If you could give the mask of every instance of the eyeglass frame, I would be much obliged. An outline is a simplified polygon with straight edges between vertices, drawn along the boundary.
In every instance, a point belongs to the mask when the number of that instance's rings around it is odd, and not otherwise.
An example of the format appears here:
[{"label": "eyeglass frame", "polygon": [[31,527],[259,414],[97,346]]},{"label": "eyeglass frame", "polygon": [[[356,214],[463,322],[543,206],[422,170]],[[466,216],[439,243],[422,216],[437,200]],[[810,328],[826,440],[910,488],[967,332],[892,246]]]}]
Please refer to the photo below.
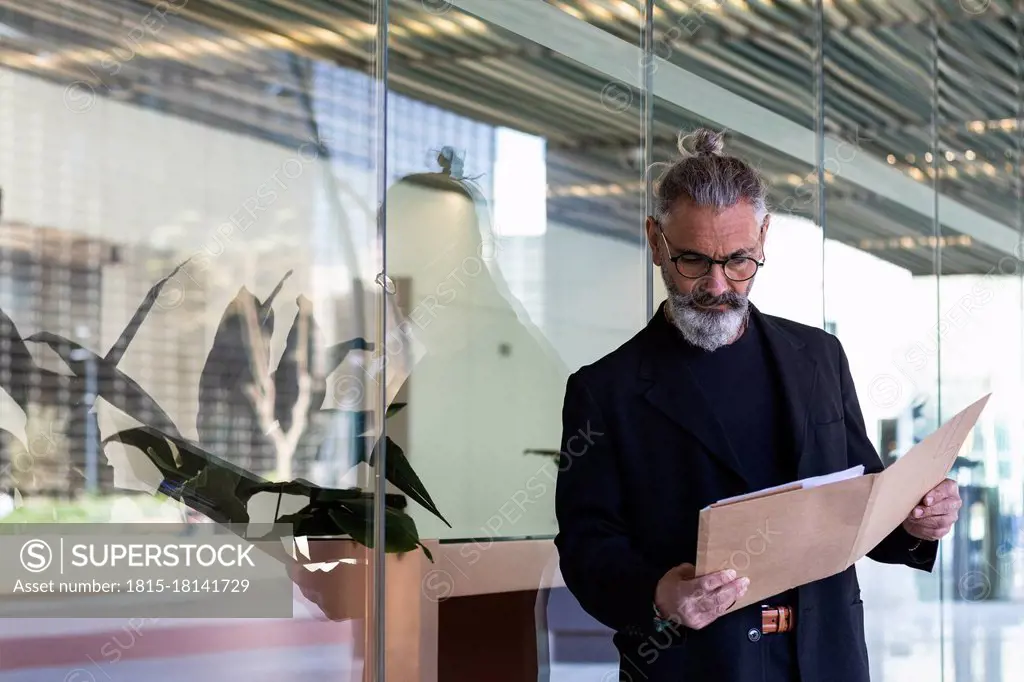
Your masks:
[{"label": "eyeglass frame", "polygon": [[[749,281],[755,277],[759,271],[765,264],[765,258],[758,259],[750,256],[731,256],[725,259],[716,259],[698,252],[686,250],[674,256],[671,255],[672,248],[668,241],[661,223],[652,217],[653,222],[658,226],[658,230],[666,250],[666,255],[678,274],[686,279],[697,280],[708,276],[711,272],[714,265],[720,265],[726,278],[730,281],[739,283]],[[725,267],[728,262],[740,259],[753,261],[756,267],[752,275],[744,279],[735,279],[730,277]],[[698,257],[704,260],[706,267],[705,272],[698,276],[692,276],[686,275],[679,271],[678,260],[684,256]],[[760,227],[758,242],[763,254],[763,239],[767,217]]]}]

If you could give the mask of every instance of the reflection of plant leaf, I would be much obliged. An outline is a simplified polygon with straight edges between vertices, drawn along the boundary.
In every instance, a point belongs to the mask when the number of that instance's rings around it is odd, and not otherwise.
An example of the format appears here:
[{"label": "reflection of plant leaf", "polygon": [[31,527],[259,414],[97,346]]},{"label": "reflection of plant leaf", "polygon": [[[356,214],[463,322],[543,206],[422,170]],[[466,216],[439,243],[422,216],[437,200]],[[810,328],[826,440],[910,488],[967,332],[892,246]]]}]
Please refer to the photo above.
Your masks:
[{"label": "reflection of plant leaf", "polygon": [[[438,510],[422,482],[412,467],[400,446],[393,442],[390,437],[386,437],[385,464],[385,479],[433,514],[451,528],[451,525]],[[371,467],[375,465],[377,450],[375,449],[369,463]]]},{"label": "reflection of plant leaf", "polygon": [[15,324],[6,313],[0,310],[0,341],[5,342],[3,354],[6,358],[6,363],[9,367],[9,373],[0,373],[0,385],[25,412],[27,410],[29,389],[31,385],[31,375],[36,369],[35,363]]},{"label": "reflection of plant leaf", "polygon": [[361,337],[357,337],[331,346],[326,350],[325,355],[327,364],[324,371],[324,381],[323,385],[318,384],[312,393],[311,409],[316,410],[321,408],[327,396],[326,383],[326,378],[330,375],[342,364],[349,353],[354,350],[369,351],[374,350],[374,344]]},{"label": "reflection of plant leaf", "polygon": [[[308,507],[294,514],[281,516],[278,521],[291,526],[291,534],[297,537],[324,537],[348,535],[357,543],[374,548],[373,517],[376,508],[372,495],[366,494],[358,500],[329,507]],[[420,543],[414,520],[402,510],[386,507],[385,512],[385,553],[409,552],[420,546],[430,561],[434,560],[427,548]]]},{"label": "reflection of plant leaf", "polygon": [[[374,548],[374,529],[372,521],[374,508],[370,503],[363,505],[348,505],[328,510],[328,517],[356,541],[370,548]],[[385,509],[385,552],[405,552],[413,550],[420,545],[414,519],[403,512]]]},{"label": "reflection of plant leaf", "polygon": [[222,522],[233,523],[248,523],[249,517],[245,501],[240,499],[239,492],[242,476],[228,469],[209,465],[194,477],[185,481],[180,488],[181,500],[187,503],[192,500],[216,509],[227,519]]},{"label": "reflection of plant leaf", "polygon": [[118,364],[154,305],[163,287],[188,261],[188,259],[175,268],[166,276],[151,287],[145,298],[136,311],[128,325],[124,329],[118,339],[105,356],[105,360],[114,365]]},{"label": "reflection of plant leaf", "polygon": [[353,441],[346,428],[345,419],[347,414],[340,410],[315,410],[309,414],[305,428],[300,436],[293,455],[293,464],[297,467],[306,467],[315,460],[328,460],[348,456]]},{"label": "reflection of plant leaf", "polygon": [[[203,450],[198,446],[180,437],[162,433],[151,427],[143,426],[120,431],[105,438],[102,442],[104,446],[111,442],[118,442],[124,445],[133,447],[147,454],[167,478],[177,486],[199,474],[211,461],[227,468],[234,468],[232,465]],[[172,442],[177,451],[177,456],[171,446]],[[241,473],[240,469],[234,473]]]},{"label": "reflection of plant leaf", "polygon": [[[316,353],[319,335],[317,326],[312,313],[312,304],[304,295],[297,298],[298,310],[288,335],[285,349],[274,375],[275,395],[275,418],[283,431],[290,431],[293,420],[293,409],[300,396],[300,374],[309,381],[308,391],[310,396],[326,395],[326,376],[317,372],[318,368]],[[311,398],[309,411],[319,409],[320,405]]]},{"label": "reflection of plant leaf", "polygon": [[335,344],[329,347],[326,355],[328,359],[328,374],[343,363],[349,352],[354,350],[365,351],[373,351],[374,344],[361,337],[357,337],[346,341]]},{"label": "reflection of plant leaf", "polygon": [[399,412],[406,407],[407,403],[401,402],[396,402],[388,406],[386,410],[385,418],[388,418]]},{"label": "reflection of plant leaf", "polygon": [[164,434],[150,427],[143,426],[121,431],[105,438],[103,444],[117,442],[141,451],[159,470],[164,479],[159,491],[222,523],[244,523],[249,520],[245,505],[263,479],[212,454],[185,439]]},{"label": "reflection of plant leaf", "polygon": [[[328,506],[340,503],[347,503],[360,500],[368,497],[372,497],[372,493],[356,488],[324,488],[300,479],[288,482],[262,482],[254,485],[247,490],[252,495],[263,492],[304,497],[309,501],[309,506]],[[407,505],[405,497],[398,495],[386,495],[385,503],[389,508],[404,509]]]},{"label": "reflection of plant leaf", "polygon": [[35,388],[44,396],[55,395],[61,381],[61,376],[57,373],[38,367],[31,355],[25,342],[12,319],[0,308],[0,344],[4,344],[2,353],[7,372],[0,372],[0,388],[7,392],[24,413],[28,411],[30,391]]},{"label": "reflection of plant leaf", "polygon": [[[350,508],[356,513],[372,514],[375,502],[374,494],[358,489],[322,488],[302,479],[286,482],[267,481],[208,452],[186,440],[162,434],[149,427],[137,427],[119,432],[103,440],[104,445],[112,441],[141,450],[157,467],[165,479],[160,491],[221,523],[245,523],[249,521],[248,503],[258,493],[267,493],[305,498],[309,502],[299,513],[305,521],[302,534],[317,535],[339,534],[338,526],[327,514],[328,510]],[[390,514],[398,513],[396,523],[402,524],[406,499],[398,495],[386,495],[384,502]],[[277,524],[292,524],[297,517],[293,514],[279,516]],[[394,547],[406,547],[407,541],[394,540]],[[360,542],[363,535],[354,536]]]},{"label": "reflection of plant leaf", "polygon": [[246,389],[258,383],[256,372],[269,372],[269,341],[273,331],[274,319],[272,304],[274,298],[291,272],[289,271],[266,300],[261,302],[243,286],[224,311],[200,377],[197,429],[202,443],[257,458],[269,456],[273,451],[266,435],[260,432],[258,418]]},{"label": "reflection of plant leaf", "polygon": [[50,332],[39,332],[28,338],[30,342],[45,343],[58,354],[80,380],[87,380],[90,363],[95,367],[96,395],[142,423],[150,424],[162,431],[180,437],[180,433],[170,417],[149,394],[144,391],[141,386],[110,363],[77,343]]}]

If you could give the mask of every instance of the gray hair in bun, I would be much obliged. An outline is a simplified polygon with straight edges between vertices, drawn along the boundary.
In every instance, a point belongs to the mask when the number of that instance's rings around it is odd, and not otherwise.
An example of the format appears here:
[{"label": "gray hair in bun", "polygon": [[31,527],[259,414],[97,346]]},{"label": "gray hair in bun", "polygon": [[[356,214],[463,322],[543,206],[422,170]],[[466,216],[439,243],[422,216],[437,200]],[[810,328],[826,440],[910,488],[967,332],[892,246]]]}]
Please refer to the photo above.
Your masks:
[{"label": "gray hair in bun", "polygon": [[767,186],[759,172],[740,158],[724,154],[724,133],[705,128],[700,128],[687,135],[679,134],[678,145],[681,157],[667,166],[654,185],[655,217],[659,222],[663,221],[680,201],[691,201],[697,205],[724,209],[735,205],[741,201],[748,201],[753,205],[758,223],[767,215]]}]

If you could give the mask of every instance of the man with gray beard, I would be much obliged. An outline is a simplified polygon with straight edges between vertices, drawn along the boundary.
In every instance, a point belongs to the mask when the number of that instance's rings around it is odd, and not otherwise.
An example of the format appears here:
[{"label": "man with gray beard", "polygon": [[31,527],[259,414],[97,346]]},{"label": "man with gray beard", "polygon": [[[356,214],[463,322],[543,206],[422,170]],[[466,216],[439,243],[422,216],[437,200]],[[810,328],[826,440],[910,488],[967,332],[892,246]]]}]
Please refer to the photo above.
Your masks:
[{"label": "man with gray beard", "polygon": [[[612,629],[620,658],[620,681],[865,682],[869,674],[860,591],[855,568],[730,612],[750,581],[733,569],[694,577],[700,509],[723,498],[863,464],[868,474],[883,468],[868,436],[845,352],[837,338],[821,330],[760,312],[748,299],[757,272],[765,265],[765,242],[770,222],[763,179],[744,160],[722,154],[722,134],[703,129],[680,141],[681,158],[667,169],[656,185],[655,215],[647,219],[646,231],[655,266],[659,267],[669,296],[645,328],[615,351],[569,376],[563,408],[563,434],[556,497],[560,567],[565,583],[588,613]],[[939,540],[951,530],[961,504],[956,484],[948,479],[925,495],[909,517],[867,555],[877,561],[932,570]]]}]

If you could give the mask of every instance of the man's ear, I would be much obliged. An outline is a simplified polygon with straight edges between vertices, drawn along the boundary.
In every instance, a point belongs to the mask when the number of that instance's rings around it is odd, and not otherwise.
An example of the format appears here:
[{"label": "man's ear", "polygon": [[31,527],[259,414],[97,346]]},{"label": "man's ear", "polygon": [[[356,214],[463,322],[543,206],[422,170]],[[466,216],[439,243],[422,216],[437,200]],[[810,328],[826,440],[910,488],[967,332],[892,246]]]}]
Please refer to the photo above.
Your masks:
[{"label": "man's ear", "polygon": [[652,254],[652,259],[655,266],[662,267],[662,257],[658,235],[659,228],[657,222],[651,215],[646,218],[645,228],[648,244]]}]

